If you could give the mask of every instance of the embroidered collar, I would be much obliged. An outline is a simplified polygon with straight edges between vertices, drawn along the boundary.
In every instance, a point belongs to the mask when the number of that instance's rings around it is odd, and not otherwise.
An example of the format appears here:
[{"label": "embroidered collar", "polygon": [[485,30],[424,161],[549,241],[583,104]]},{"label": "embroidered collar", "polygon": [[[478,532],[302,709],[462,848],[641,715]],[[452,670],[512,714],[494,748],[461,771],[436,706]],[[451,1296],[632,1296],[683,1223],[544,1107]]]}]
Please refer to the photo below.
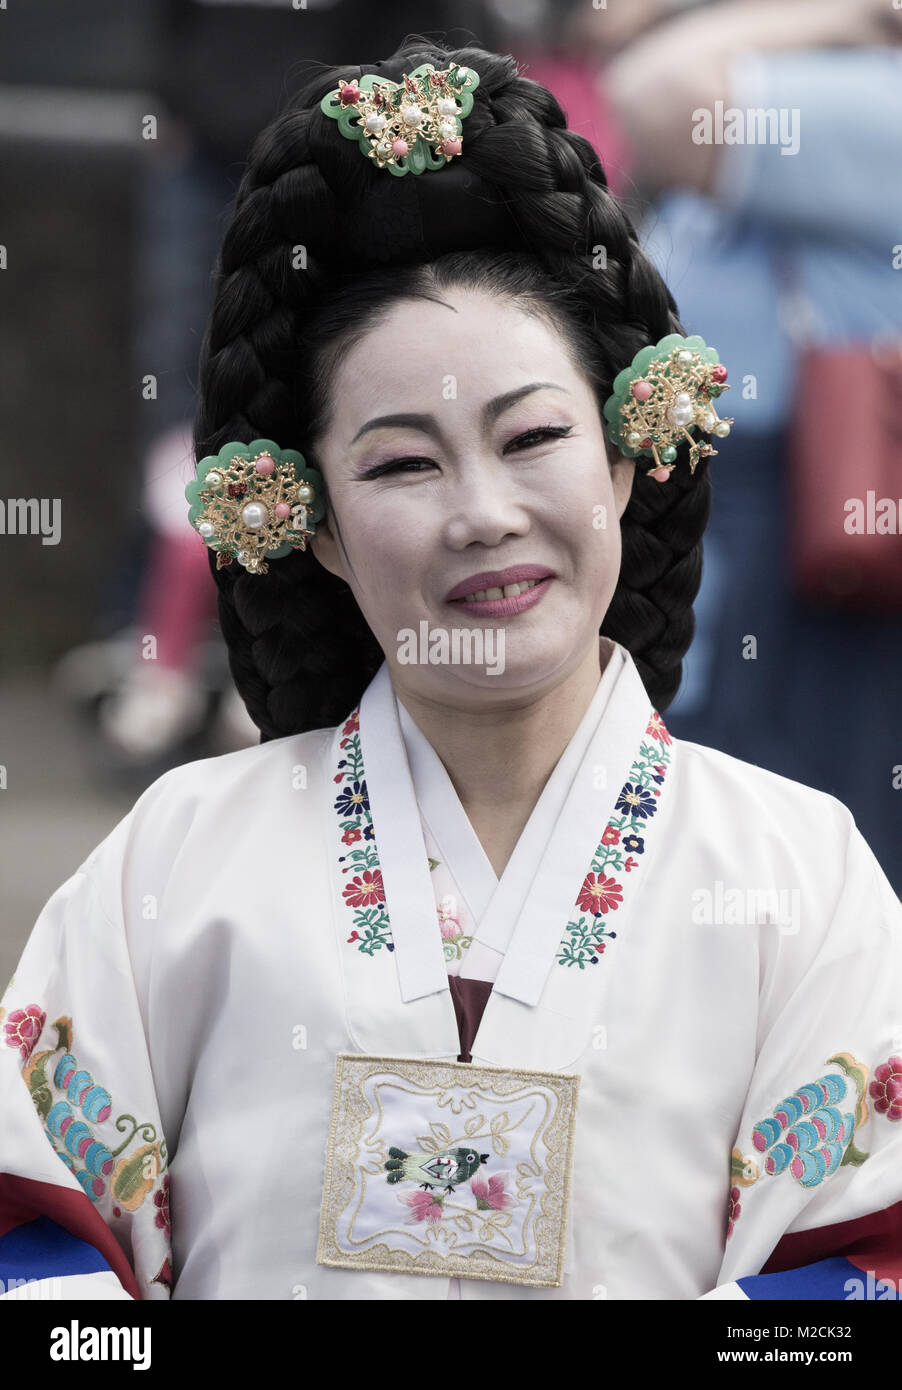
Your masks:
[{"label": "embroidered collar", "polygon": [[[577,775],[590,776],[607,812],[599,838],[592,806],[599,798],[569,794],[552,838],[532,865],[533,877],[525,903],[515,904],[502,879],[476,935],[505,954],[494,988],[526,1003],[537,1003],[551,964],[581,970],[595,964],[617,932],[610,924],[640,875],[671,757],[671,738],[659,714],[651,709],[631,658],[627,658],[611,696],[610,710],[594,732]],[[335,781],[340,788],[334,800],[349,947],[370,956],[395,951],[402,999],[409,1000],[447,988],[447,975],[419,813],[387,666],[383,664],[360,703],[341,727]],[[435,931],[423,931],[423,905],[428,901]],[[603,746],[607,761],[588,766]],[[607,775],[613,771],[624,778],[608,784]],[[562,907],[562,888],[566,888],[568,907]],[[549,862],[556,872],[538,872]]]}]

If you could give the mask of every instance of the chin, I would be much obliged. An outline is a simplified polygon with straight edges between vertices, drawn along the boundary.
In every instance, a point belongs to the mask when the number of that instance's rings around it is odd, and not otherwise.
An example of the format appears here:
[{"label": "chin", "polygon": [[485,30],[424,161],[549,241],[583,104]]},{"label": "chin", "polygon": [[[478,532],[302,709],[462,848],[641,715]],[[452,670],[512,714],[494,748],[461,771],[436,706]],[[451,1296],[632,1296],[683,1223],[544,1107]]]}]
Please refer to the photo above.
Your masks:
[{"label": "chin", "polygon": [[504,659],[493,663],[436,667],[431,683],[434,689],[438,684],[447,695],[454,691],[463,696],[468,690],[482,698],[493,693],[509,693],[531,690],[553,681],[568,664],[574,664],[572,651],[561,652],[557,657],[551,645],[546,645],[534,655],[524,653],[516,654],[509,649],[504,651]]}]

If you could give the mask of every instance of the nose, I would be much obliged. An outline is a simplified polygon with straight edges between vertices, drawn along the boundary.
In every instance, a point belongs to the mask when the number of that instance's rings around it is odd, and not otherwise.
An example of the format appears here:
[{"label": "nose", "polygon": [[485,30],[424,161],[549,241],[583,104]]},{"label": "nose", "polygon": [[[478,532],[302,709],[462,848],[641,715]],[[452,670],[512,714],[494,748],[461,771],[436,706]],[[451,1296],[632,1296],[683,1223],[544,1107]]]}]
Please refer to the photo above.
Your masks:
[{"label": "nose", "polygon": [[498,546],[507,536],[520,536],[528,534],[531,524],[528,496],[524,488],[512,477],[509,467],[497,466],[492,460],[472,460],[471,465],[456,472],[447,479],[447,490],[443,492],[444,538],[450,549],[461,550],[474,543],[490,547]]}]

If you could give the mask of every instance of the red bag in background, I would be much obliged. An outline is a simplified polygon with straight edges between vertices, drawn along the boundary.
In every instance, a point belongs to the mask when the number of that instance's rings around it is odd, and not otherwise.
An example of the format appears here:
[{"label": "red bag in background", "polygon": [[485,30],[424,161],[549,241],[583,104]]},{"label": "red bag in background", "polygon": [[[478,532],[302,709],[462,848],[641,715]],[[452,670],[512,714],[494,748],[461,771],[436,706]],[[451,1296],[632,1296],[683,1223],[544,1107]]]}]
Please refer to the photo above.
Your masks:
[{"label": "red bag in background", "polygon": [[789,431],[789,494],[792,577],[796,595],[811,604],[869,613],[902,613],[902,340],[837,347],[805,345],[800,350],[793,417]]},{"label": "red bag in background", "polygon": [[794,594],[810,605],[866,614],[902,614],[902,336],[832,342],[814,335],[819,315],[792,256],[778,249],[773,258],[783,327],[797,353],[797,371],[787,438],[790,569]]}]

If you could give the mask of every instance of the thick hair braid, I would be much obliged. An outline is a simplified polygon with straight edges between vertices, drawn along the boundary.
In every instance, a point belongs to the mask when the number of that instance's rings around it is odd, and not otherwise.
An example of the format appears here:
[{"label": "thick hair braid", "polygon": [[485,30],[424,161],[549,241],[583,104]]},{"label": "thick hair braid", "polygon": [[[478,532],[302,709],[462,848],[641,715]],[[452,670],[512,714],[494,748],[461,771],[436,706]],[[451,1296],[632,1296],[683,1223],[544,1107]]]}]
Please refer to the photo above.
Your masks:
[{"label": "thick hair braid", "polygon": [[[558,101],[545,88],[519,75],[513,59],[470,48],[451,50],[413,38],[375,70],[396,81],[424,61],[444,68],[453,60],[480,72],[477,100],[465,126],[466,158],[433,175],[394,179],[361,159],[355,143],[337,138],[334,125],[317,106],[349,69],[318,69],[286,109],[256,140],[214,271],[214,299],[202,350],[195,442],[197,457],[216,452],[227,440],[268,437],[302,451],[315,466],[315,445],[329,415],[329,383],[352,329],[361,333],[377,310],[399,298],[466,283],[523,297],[553,317],[593,382],[600,409],[617,373],[641,347],[681,328],[670,292],[639,246],[629,219],[608,191],[604,171],[589,141],[568,129]],[[219,592],[219,616],[236,684],[264,740],[337,723],[352,708],[384,657],[347,584],[321,567],[311,552],[296,552],[274,563],[264,578],[210,563]],[[710,511],[710,482],[703,459],[691,480],[683,457],[665,486],[638,474],[621,524],[623,558],[619,583],[600,632],[629,648],[654,704],[663,711],[679,687],[682,660],[693,633],[692,603],[700,583],[702,534]],[[471,192],[472,219],[461,213],[460,189]],[[449,243],[444,241],[452,207],[459,218]],[[299,274],[292,260],[301,244],[307,263]],[[592,265],[600,247],[605,249],[602,269]]]}]

